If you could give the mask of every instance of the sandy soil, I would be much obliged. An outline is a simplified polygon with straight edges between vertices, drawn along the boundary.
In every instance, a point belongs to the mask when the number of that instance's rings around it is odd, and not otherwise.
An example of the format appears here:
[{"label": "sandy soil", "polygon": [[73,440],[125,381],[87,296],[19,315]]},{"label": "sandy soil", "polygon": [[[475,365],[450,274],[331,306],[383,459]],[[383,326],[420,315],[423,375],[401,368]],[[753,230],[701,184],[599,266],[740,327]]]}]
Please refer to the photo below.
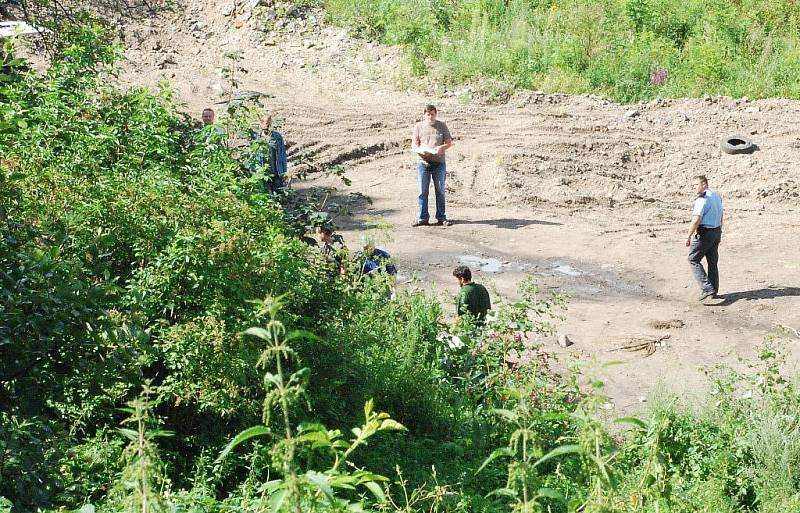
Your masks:
[{"label": "sandy soil", "polygon": [[[315,170],[335,164],[344,166],[353,186],[314,173],[295,187],[338,185],[339,190],[327,204],[350,204],[353,214],[338,220],[349,243],[355,246],[371,220],[378,218],[391,225],[392,241],[386,244],[402,271],[449,302],[457,287],[450,272],[463,258],[485,262],[475,279],[493,286],[496,298],[513,298],[517,282],[532,272],[542,288],[565,291],[571,298],[566,317],[559,327],[575,344],[563,350],[552,339],[544,342],[557,353],[587,360],[625,362],[601,372],[617,412],[638,411],[661,383],[669,390],[691,394],[704,388],[703,368],[719,363],[735,365],[739,356],[753,357],[763,337],[778,323],[800,328],[800,257],[797,232],[800,173],[800,101],[719,98],[664,100],[626,107],[598,97],[518,93],[503,105],[482,105],[472,99],[469,88],[435,97],[404,89],[398,51],[349,39],[344,32],[323,25],[315,12],[298,13],[281,20],[278,29],[269,19],[280,14],[280,6],[192,0],[182,10],[127,29],[128,59],[121,79],[125,84],[152,85],[165,78],[173,84],[178,99],[198,118],[202,107],[225,98],[229,87],[221,71],[234,63],[224,55],[234,50],[243,56],[236,65],[241,88],[268,92],[268,108],[282,120],[294,170]],[[447,213],[454,226],[412,228],[418,195],[413,155],[408,152],[411,128],[427,102],[435,103],[456,139],[448,154]],[[700,303],[686,260],[685,236],[692,200],[691,176],[704,172],[725,200],[726,216],[721,253],[721,298]],[[751,137],[759,149],[750,155],[727,155],[720,151],[719,138],[740,132]],[[654,353],[608,351],[640,337],[658,337],[670,335]],[[782,340],[797,355],[800,339],[791,334]],[[350,193],[364,194],[371,204]]]}]

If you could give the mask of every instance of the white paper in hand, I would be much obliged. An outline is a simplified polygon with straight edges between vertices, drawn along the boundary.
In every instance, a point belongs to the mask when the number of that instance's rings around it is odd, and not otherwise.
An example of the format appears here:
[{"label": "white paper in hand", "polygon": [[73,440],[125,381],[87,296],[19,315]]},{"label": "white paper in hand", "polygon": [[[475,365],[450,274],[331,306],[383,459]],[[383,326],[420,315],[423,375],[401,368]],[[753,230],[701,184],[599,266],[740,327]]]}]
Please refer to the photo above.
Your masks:
[{"label": "white paper in hand", "polygon": [[422,146],[416,146],[411,148],[411,151],[419,155],[437,155],[437,150],[434,148]]}]

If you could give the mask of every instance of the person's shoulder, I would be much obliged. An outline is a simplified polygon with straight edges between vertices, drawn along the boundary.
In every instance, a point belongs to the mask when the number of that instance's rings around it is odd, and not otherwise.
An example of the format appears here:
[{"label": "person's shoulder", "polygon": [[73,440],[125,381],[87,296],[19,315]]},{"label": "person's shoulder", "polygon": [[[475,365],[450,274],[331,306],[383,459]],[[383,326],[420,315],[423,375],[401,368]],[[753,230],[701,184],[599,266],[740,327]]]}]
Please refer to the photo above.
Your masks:
[{"label": "person's shoulder", "polygon": [[452,135],[447,125],[444,121],[438,120],[433,128],[438,132],[443,135],[445,141],[452,140]]}]

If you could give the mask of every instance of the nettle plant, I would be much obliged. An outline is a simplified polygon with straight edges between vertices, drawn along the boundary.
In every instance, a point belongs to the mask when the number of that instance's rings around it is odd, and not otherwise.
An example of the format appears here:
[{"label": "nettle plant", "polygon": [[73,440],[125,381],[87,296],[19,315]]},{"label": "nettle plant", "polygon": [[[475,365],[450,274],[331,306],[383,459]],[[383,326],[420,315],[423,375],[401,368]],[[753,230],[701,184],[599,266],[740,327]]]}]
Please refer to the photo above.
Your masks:
[{"label": "nettle plant", "polygon": [[[218,458],[219,463],[239,445],[252,438],[263,436],[271,438],[271,467],[280,477],[268,480],[257,485],[253,506],[258,512],[267,508],[272,512],[288,511],[298,513],[321,511],[363,511],[366,500],[360,489],[366,489],[379,503],[386,500],[382,483],[389,481],[386,477],[355,467],[350,458],[356,449],[366,444],[368,439],[382,431],[402,431],[406,428],[386,413],[375,411],[373,401],[367,401],[364,407],[364,424],[351,430],[352,437],[348,438],[339,430],[330,430],[317,422],[302,422],[295,427],[292,417],[305,398],[310,372],[309,368],[300,366],[300,359],[289,343],[299,339],[317,339],[312,333],[296,330],[287,332],[285,325],[278,318],[282,305],[281,298],[267,298],[261,305],[268,320],[265,327],[256,327],[245,330],[244,335],[260,338],[266,345],[257,365],[265,370],[264,383],[266,394],[264,401],[263,424],[242,431],[227,445]],[[324,469],[314,468],[313,461],[325,461]],[[279,415],[279,420],[273,422],[273,414]]]},{"label": "nettle plant", "polygon": [[[506,444],[492,452],[479,468],[478,473],[500,458],[507,458],[507,483],[489,494],[509,500],[513,511],[524,513],[552,511],[605,511],[619,486],[614,464],[618,454],[618,447],[606,429],[601,413],[609,398],[602,393],[603,383],[592,378],[581,388],[575,380],[552,387],[558,381],[547,382],[535,374],[530,374],[513,387],[502,390],[506,399],[504,407],[490,410],[509,430]],[[636,418],[616,419],[644,429],[644,424]]]},{"label": "nettle plant", "polygon": [[154,418],[153,409],[158,405],[152,400],[155,394],[149,383],[145,383],[139,397],[127,403],[127,407],[120,409],[130,415],[122,424],[132,427],[120,427],[118,430],[129,442],[122,455],[124,465],[116,485],[110,492],[108,501],[102,509],[108,511],[131,513],[156,513],[167,510],[167,503],[164,498],[169,483],[165,475],[165,468],[160,456],[156,440],[163,437],[171,437],[173,433],[160,429],[158,419]]}]

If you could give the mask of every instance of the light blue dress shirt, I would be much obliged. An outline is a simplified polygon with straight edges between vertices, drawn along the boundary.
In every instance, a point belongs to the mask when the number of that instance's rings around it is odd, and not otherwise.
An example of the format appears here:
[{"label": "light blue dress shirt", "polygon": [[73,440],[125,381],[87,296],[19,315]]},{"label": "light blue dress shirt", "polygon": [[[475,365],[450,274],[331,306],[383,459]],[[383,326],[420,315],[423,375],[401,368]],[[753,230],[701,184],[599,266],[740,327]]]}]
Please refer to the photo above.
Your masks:
[{"label": "light blue dress shirt", "polygon": [[700,216],[700,226],[704,228],[716,228],[721,226],[723,211],[721,196],[712,190],[706,189],[703,195],[699,197],[695,200],[692,215]]}]

